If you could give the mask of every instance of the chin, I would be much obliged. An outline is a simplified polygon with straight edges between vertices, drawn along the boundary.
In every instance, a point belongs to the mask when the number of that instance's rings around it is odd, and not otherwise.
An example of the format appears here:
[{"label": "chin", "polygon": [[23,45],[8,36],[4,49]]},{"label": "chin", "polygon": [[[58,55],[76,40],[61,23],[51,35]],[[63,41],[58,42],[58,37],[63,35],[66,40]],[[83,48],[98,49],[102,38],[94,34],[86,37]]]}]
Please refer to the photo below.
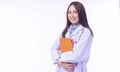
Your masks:
[{"label": "chin", "polygon": [[70,22],[74,25],[77,25],[79,23],[77,22]]},{"label": "chin", "polygon": [[71,21],[71,23],[75,25],[79,23],[78,21]]}]

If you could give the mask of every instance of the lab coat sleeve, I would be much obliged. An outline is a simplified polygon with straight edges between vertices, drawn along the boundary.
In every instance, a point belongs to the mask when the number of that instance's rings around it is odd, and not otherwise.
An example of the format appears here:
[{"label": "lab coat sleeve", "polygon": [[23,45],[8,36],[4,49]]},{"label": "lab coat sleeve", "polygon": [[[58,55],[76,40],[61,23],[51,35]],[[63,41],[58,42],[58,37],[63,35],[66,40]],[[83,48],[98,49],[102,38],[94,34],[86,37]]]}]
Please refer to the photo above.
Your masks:
[{"label": "lab coat sleeve", "polygon": [[[85,28],[83,33],[81,37],[78,41],[76,45],[74,46],[73,51],[65,52],[61,54],[60,59],[61,62],[66,62],[77,63],[86,58],[87,60],[89,58],[89,54],[92,41],[92,36],[90,31],[88,30],[90,29]],[[80,36],[80,35],[79,34],[79,36]]]},{"label": "lab coat sleeve", "polygon": [[52,44],[51,53],[52,59],[54,64],[57,64],[57,60],[55,59],[59,58],[58,49],[59,51],[59,39],[56,39],[53,45]]}]

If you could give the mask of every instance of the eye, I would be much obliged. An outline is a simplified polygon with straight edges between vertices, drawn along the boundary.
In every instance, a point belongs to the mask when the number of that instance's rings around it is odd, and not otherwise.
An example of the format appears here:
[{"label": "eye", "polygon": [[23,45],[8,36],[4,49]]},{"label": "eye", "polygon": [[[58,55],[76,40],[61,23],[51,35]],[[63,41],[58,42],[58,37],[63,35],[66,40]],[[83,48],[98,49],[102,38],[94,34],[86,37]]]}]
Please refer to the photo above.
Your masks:
[{"label": "eye", "polygon": [[78,13],[75,9],[74,13]]},{"label": "eye", "polygon": [[71,14],[71,11],[68,11],[68,14]]}]

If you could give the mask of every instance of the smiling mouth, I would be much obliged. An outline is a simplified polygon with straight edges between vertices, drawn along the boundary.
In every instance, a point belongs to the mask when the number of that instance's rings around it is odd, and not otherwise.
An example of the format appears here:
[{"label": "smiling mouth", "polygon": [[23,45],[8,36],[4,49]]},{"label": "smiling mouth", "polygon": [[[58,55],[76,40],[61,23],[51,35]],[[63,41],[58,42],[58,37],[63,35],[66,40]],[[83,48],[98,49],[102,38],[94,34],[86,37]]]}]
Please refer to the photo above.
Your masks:
[{"label": "smiling mouth", "polygon": [[76,18],[72,18],[69,20],[74,21],[76,20]]}]

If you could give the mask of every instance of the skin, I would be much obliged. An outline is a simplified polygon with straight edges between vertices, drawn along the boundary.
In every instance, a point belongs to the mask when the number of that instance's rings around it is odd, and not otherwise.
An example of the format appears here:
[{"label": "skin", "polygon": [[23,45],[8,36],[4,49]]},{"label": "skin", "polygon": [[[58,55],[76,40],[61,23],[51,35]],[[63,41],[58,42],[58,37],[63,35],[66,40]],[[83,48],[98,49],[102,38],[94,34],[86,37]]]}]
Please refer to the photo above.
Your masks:
[{"label": "skin", "polygon": [[[74,68],[74,64],[72,63],[64,62],[60,62],[59,58],[56,59],[58,63],[58,65],[62,66],[66,71],[67,69],[67,72],[72,72]],[[58,54],[60,54],[61,53],[59,49]]]},{"label": "skin", "polygon": [[74,5],[71,5],[68,12],[68,18],[70,22],[71,22],[73,26],[77,25],[79,22],[79,18],[78,13]]},{"label": "skin", "polygon": [[64,62],[60,62],[58,58],[57,60],[59,65],[63,67],[63,68],[69,72],[72,72],[74,68],[73,65],[74,67],[73,63]]},{"label": "skin", "polygon": [[[73,24],[71,25],[76,26],[79,22],[79,18],[78,13],[74,5],[71,5],[68,12],[68,16],[67,14],[69,21]],[[61,66],[69,72],[72,72],[74,68],[74,64],[72,63],[64,62],[60,62],[59,59],[59,57],[57,60],[59,65]]]}]

